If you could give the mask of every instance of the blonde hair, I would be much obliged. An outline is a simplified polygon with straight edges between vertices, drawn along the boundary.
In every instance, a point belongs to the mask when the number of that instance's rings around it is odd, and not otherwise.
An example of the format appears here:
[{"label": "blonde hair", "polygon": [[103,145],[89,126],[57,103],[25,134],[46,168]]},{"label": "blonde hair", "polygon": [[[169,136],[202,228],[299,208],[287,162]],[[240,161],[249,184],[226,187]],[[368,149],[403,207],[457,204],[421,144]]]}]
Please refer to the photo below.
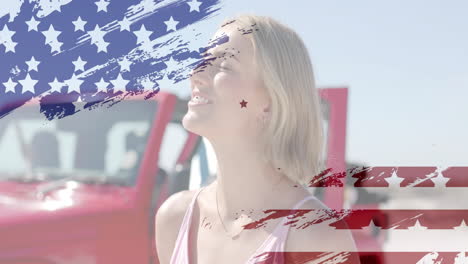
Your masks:
[{"label": "blonde hair", "polygon": [[308,51],[303,41],[295,31],[287,26],[269,17],[244,14],[226,20],[222,23],[238,26],[238,30],[250,35],[260,76],[263,81],[271,101],[271,114],[265,128],[263,139],[263,145],[265,156],[265,161],[277,168],[289,178],[298,184],[306,184],[316,175],[324,169],[323,153],[324,149],[324,140],[322,118],[322,112],[318,92],[316,88],[312,66]]}]

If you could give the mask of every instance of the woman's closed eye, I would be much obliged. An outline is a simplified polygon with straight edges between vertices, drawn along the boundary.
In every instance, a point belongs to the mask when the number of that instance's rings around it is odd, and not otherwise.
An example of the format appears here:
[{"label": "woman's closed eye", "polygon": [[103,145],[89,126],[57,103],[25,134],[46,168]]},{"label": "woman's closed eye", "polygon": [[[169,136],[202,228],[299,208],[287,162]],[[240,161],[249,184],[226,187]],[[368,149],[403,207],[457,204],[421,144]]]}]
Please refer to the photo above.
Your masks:
[{"label": "woman's closed eye", "polygon": [[208,59],[207,60],[209,65],[211,65],[223,70],[230,70],[231,68],[230,64],[227,62],[227,58],[219,57],[213,57]]},{"label": "woman's closed eye", "polygon": [[202,63],[200,64],[206,67],[207,66],[213,66],[224,71],[228,71],[232,69],[231,65],[229,62],[232,58],[223,54],[224,55],[215,56],[212,54],[204,54],[203,56],[204,58]]}]

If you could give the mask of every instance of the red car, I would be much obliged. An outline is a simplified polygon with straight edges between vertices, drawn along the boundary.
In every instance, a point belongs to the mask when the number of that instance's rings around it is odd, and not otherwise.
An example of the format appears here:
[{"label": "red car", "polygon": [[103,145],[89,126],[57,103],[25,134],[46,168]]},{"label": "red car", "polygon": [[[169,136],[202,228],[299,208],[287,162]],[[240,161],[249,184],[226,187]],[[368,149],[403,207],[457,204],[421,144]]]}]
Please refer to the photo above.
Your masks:
[{"label": "red car", "polygon": [[60,119],[46,120],[41,112],[39,102],[31,102],[1,119],[0,126],[0,219],[0,263],[44,264],[49,263],[157,263],[154,242],[154,215],[159,202],[169,195],[166,187],[165,194],[160,191],[169,174],[163,168],[171,166],[167,160],[173,151],[169,151],[164,165],[160,157],[165,154],[161,149],[163,138],[172,135],[166,132],[173,117],[176,104],[176,96],[162,92],[145,101],[143,95],[124,100],[110,107],[105,105],[92,110],[83,107],[85,103],[75,103],[80,112]]}]

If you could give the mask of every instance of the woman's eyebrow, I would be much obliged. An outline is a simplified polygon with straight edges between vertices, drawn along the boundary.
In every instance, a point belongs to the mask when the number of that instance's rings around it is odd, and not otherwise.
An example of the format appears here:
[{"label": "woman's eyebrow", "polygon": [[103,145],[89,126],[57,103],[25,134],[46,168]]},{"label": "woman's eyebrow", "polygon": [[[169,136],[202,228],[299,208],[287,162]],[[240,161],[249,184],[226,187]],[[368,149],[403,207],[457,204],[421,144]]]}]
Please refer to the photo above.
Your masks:
[{"label": "woman's eyebrow", "polygon": [[[231,51],[225,50],[226,51],[216,50],[213,52],[208,54],[211,54],[218,57],[223,57],[227,55],[228,56],[231,58],[233,58],[239,62],[240,62],[239,59],[236,54]],[[239,51],[238,53],[240,53]]]}]

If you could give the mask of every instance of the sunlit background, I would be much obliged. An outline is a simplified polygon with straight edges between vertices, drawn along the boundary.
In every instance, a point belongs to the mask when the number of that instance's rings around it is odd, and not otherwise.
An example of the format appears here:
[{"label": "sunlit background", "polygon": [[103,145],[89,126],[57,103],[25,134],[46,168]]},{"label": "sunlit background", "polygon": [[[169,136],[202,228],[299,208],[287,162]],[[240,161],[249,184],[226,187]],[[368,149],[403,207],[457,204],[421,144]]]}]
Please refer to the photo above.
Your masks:
[{"label": "sunlit background", "polygon": [[[200,34],[194,44],[205,45],[224,19],[244,13],[272,16],[297,31],[305,42],[311,56],[318,88],[348,88],[348,97],[345,162],[347,167],[358,166],[468,166],[468,11],[468,2],[461,0],[438,1],[434,0],[394,1],[381,2],[358,0],[349,2],[337,1],[308,1],[234,0],[223,2],[217,15],[195,25]],[[1,179],[9,178],[0,185],[0,220],[6,209],[22,210],[22,205],[32,202],[50,211],[76,207],[91,197],[96,205],[109,203],[138,193],[138,177],[154,177],[139,171],[144,151],[152,148],[148,140],[153,115],[162,109],[146,100],[146,104],[134,104],[127,102],[116,106],[78,113],[60,120],[47,121],[39,112],[38,105],[21,108],[0,121],[0,161]],[[184,113],[178,105],[178,112],[165,129],[158,164],[152,164],[159,169],[155,186],[145,187],[152,190],[150,214],[152,218],[159,203],[172,193],[186,189],[195,190],[216,178],[216,157],[208,141],[204,138],[192,159],[183,164],[177,164],[190,138],[179,122]],[[467,188],[354,188],[349,181],[344,194],[343,208],[353,208],[357,204],[373,209],[468,209]],[[399,230],[389,232],[385,239],[376,238],[369,244],[382,251],[439,251],[462,250],[468,243],[466,233],[452,230],[429,230],[417,235]],[[162,90],[176,94],[181,99],[186,99],[190,92],[189,84],[187,79],[175,85],[167,82]],[[46,203],[31,194],[31,189],[45,195],[57,190]],[[107,189],[115,186],[122,194],[116,195]],[[0,9],[0,18],[7,14],[8,6]],[[128,116],[118,113],[121,106]],[[314,194],[320,195],[317,189],[311,188]],[[90,191],[88,184],[98,188]],[[39,137],[41,144],[33,144]],[[0,260],[3,255],[0,242]],[[8,78],[1,76],[2,83]],[[375,234],[375,227],[369,232]]]}]

